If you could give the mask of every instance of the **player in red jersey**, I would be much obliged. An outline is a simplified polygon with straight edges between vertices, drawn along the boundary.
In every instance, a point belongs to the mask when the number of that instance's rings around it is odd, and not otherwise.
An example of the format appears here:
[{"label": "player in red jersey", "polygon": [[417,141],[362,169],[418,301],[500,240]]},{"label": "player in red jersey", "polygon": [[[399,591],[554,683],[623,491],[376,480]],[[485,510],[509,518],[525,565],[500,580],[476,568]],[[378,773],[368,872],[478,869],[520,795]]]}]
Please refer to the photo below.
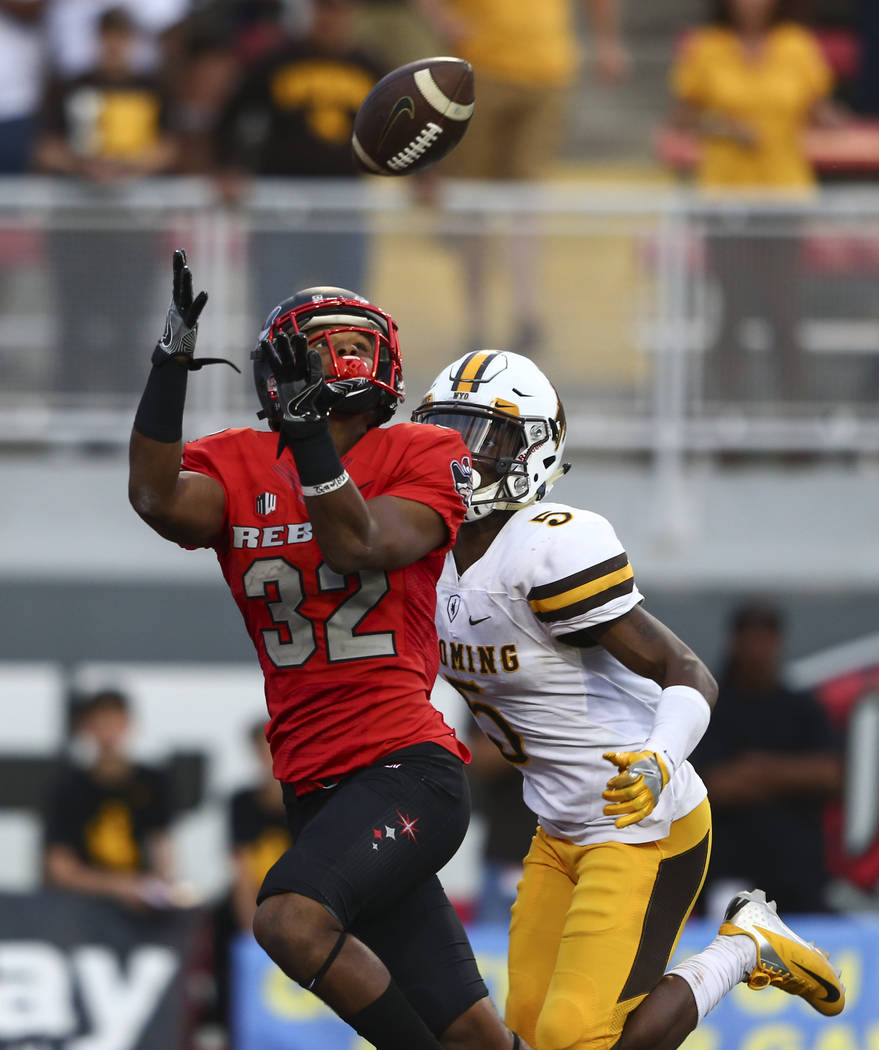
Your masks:
[{"label": "player in red jersey", "polygon": [[271,431],[229,430],[187,444],[181,455],[182,418],[188,372],[216,359],[194,358],[198,317],[208,296],[194,296],[184,253],[175,252],[172,303],[131,435],[129,496],[135,509],[161,536],[187,547],[212,547],[239,607],[263,667],[275,774],[281,782],[294,845],[268,873],[259,894],[253,932],[265,950],[290,977],[313,991],[379,1050],[528,1050],[502,1023],[489,1000],[463,929],[435,874],[457,850],[469,820],[469,797],[463,768],[470,755],[428,700],[439,660],[434,618],[436,580],[461,523],[470,491],[470,456],[457,432],[413,423],[382,429],[403,396],[400,354],[394,319],[354,293],[334,288],[310,288],[281,303],[269,316],[252,355],[257,391]]}]

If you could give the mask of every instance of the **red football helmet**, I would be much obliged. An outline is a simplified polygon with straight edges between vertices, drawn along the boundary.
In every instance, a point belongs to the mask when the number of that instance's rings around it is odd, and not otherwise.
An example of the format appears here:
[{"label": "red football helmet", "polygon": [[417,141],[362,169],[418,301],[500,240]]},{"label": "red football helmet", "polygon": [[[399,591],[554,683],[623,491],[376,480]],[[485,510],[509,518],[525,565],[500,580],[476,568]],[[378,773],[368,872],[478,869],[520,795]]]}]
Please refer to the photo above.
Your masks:
[{"label": "red football helmet", "polygon": [[[271,340],[280,332],[305,334],[311,345],[324,339],[329,353],[329,364],[324,376],[330,386],[336,380],[359,378],[364,380],[362,387],[347,394],[332,410],[351,414],[374,410],[377,425],[387,421],[405,395],[401,357],[396,324],[392,317],[356,293],[336,287],[313,287],[299,292],[277,305],[269,314],[257,339],[257,345],[251,356],[254,363],[254,380],[262,408],[259,416],[277,424],[281,415],[275,378],[261,348],[262,340]],[[332,340],[325,337],[339,332],[357,332],[368,336],[373,342],[372,359],[337,353]]]}]

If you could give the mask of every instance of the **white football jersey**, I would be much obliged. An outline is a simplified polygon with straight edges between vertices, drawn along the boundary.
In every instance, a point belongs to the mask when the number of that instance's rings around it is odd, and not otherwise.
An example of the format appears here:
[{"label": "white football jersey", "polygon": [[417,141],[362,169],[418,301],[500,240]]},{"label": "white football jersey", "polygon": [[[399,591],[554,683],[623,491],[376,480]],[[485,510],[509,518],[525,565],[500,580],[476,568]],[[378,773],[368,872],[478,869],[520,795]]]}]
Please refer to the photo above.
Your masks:
[{"label": "white football jersey", "polygon": [[512,514],[483,556],[460,576],[449,552],[438,586],[437,619],[441,675],[462,694],[480,727],[524,774],[524,799],[546,832],[582,845],[603,841],[644,842],[667,837],[671,822],[691,812],[706,795],[706,788],[690,764],[686,761],[667,784],[654,811],[640,822],[620,830],[602,811],[607,802],[600,795],[617,769],[601,757],[604,751],[640,751],[651,730],[661,689],[654,681],[632,672],[601,647],[579,648],[560,641],[567,634],[617,618],[642,601],[629,560],[610,523],[597,514],[556,503],[538,503]]}]

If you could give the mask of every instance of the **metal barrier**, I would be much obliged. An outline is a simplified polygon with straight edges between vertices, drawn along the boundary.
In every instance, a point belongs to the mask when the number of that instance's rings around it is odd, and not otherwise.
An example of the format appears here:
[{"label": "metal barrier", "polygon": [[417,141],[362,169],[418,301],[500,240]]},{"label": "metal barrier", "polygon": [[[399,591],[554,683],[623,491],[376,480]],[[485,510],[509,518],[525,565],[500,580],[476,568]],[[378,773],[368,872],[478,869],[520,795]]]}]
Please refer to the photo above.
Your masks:
[{"label": "metal barrier", "polygon": [[187,430],[191,434],[252,422],[255,400],[247,373],[249,350],[268,306],[305,284],[354,284],[398,319],[411,406],[440,366],[476,344],[515,348],[531,294],[542,327],[528,348],[563,393],[573,447],[653,454],[671,470],[689,452],[739,451],[877,452],[879,432],[873,409],[879,387],[879,302],[873,288],[879,265],[879,188],[831,190],[803,204],[707,200],[677,190],[611,191],[578,184],[527,186],[458,182],[443,183],[430,203],[419,202],[412,180],[326,181],[263,180],[234,208],[219,203],[213,184],[201,180],[159,179],[110,187],[38,178],[0,180],[0,442],[8,444],[123,445],[167,302],[171,249],[186,246],[198,285],[211,293],[199,334],[201,352],[236,359],[246,375],[218,366],[199,373],[190,384]]}]

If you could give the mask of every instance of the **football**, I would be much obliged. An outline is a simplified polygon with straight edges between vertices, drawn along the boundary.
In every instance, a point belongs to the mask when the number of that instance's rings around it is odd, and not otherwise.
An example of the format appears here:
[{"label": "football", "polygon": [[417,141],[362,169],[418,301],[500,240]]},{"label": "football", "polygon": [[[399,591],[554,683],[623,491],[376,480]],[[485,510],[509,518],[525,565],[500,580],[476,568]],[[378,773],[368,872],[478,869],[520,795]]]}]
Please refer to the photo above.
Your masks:
[{"label": "football", "polygon": [[359,168],[368,173],[392,176],[404,175],[424,169],[448,154],[463,137],[474,108],[474,75],[469,62],[453,57],[434,57],[416,61],[395,69],[379,81],[364,100],[355,118],[352,141],[354,157]]}]

